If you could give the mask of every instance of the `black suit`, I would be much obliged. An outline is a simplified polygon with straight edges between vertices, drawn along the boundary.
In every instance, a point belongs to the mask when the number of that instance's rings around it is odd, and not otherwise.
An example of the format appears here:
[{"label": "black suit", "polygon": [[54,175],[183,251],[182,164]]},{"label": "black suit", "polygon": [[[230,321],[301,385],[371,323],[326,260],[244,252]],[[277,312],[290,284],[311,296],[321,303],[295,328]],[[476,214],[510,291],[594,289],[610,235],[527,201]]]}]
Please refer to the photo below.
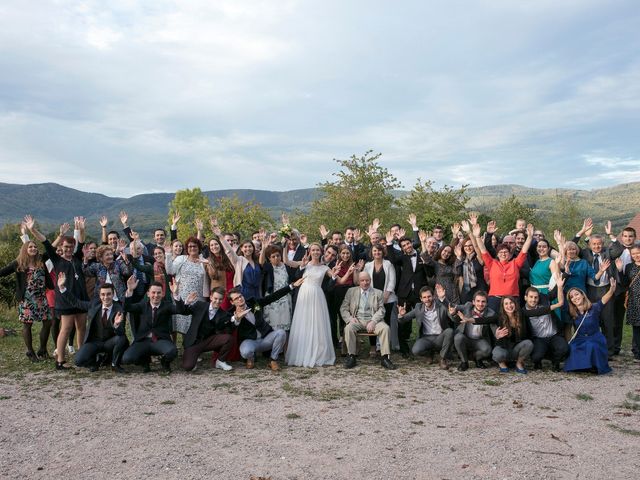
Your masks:
[{"label": "black suit", "polygon": [[[433,267],[426,264],[419,254],[414,250],[414,255],[408,255],[396,252],[392,247],[388,251],[389,260],[400,269],[396,289],[399,305],[405,305],[407,312],[411,310],[419,300],[419,295],[418,293],[423,286],[427,285],[427,277],[434,274]],[[409,348],[408,341],[411,334],[411,323],[398,324],[398,338],[400,346],[400,351],[404,354],[409,354]],[[415,255],[416,261],[415,271],[411,259]]]},{"label": "black suit", "polygon": [[149,300],[145,300],[134,303],[131,297],[125,297],[124,311],[132,313],[131,327],[134,338],[133,344],[127,349],[123,356],[123,364],[148,364],[151,355],[162,355],[162,361],[165,368],[177,355],[177,349],[171,340],[172,324],[172,315],[176,313],[182,302],[178,301],[178,306],[168,301],[163,300],[158,307],[154,319],[153,308]]},{"label": "black suit", "polygon": [[103,305],[99,300],[88,301],[76,299],[67,289],[62,295],[70,303],[80,309],[88,311],[87,318],[88,322],[83,345],[75,355],[75,364],[80,367],[87,367],[96,365],[96,356],[100,353],[107,353],[111,358],[112,366],[119,366],[124,352],[129,345],[125,330],[126,322],[124,316],[117,328],[114,324],[114,319],[118,313],[123,313],[123,309],[120,303],[113,302],[106,327],[102,323]]},{"label": "black suit", "polygon": [[224,361],[229,353],[233,345],[233,337],[223,331],[231,326],[231,314],[218,307],[213,318],[210,318],[210,302],[198,301],[190,305],[180,304],[178,310],[180,314],[192,315],[191,323],[183,341],[184,349],[182,364],[183,369],[190,371],[195,367],[199,356],[203,353],[211,351],[217,351],[219,360]]}]

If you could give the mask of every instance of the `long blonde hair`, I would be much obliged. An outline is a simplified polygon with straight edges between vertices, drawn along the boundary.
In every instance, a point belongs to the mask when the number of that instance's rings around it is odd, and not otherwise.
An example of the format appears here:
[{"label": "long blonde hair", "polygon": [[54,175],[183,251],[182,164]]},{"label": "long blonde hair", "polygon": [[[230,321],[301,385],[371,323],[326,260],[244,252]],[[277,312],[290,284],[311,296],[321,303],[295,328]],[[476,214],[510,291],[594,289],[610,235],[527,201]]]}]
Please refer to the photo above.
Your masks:
[{"label": "long blonde hair", "polygon": [[42,257],[39,251],[35,257],[30,257],[28,254],[28,249],[31,244],[36,245],[34,241],[29,241],[24,243],[21,248],[17,258],[17,270],[22,272],[27,271],[30,266],[37,268],[43,268],[43,262]]}]

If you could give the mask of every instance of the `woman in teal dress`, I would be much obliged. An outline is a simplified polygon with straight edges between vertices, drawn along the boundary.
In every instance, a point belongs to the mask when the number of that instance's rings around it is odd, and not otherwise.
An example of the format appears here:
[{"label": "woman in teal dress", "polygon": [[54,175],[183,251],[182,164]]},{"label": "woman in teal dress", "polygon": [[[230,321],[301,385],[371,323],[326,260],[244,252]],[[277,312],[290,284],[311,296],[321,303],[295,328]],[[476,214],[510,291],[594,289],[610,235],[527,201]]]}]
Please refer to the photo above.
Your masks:
[{"label": "woman in teal dress", "polygon": [[540,295],[540,302],[549,303],[549,292],[555,285],[554,277],[559,276],[559,268],[557,263],[549,256],[550,250],[550,245],[546,239],[540,239],[537,243],[536,250],[538,254],[538,259],[530,270],[529,277],[529,281],[531,286],[536,288]]}]

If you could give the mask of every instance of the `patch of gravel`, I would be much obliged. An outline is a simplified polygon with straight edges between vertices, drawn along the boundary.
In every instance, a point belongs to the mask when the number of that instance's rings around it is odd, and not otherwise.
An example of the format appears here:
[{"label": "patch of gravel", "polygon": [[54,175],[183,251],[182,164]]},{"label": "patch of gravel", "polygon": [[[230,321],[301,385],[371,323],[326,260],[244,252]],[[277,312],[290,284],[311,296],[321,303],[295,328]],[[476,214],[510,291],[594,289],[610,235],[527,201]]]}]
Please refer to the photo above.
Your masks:
[{"label": "patch of gravel", "polygon": [[122,478],[305,479],[328,478],[334,479],[575,478],[635,478],[640,470],[640,404],[632,399],[640,393],[640,364],[616,361],[613,374],[602,376],[532,372],[526,376],[498,374],[496,370],[443,371],[419,361],[397,361],[400,369],[389,373],[367,359],[351,372],[338,366],[318,369],[286,368],[276,374],[261,366],[250,372],[238,364],[230,374],[202,366],[194,373],[112,375],[109,371],[90,374],[83,371],[0,377],[0,478]]}]

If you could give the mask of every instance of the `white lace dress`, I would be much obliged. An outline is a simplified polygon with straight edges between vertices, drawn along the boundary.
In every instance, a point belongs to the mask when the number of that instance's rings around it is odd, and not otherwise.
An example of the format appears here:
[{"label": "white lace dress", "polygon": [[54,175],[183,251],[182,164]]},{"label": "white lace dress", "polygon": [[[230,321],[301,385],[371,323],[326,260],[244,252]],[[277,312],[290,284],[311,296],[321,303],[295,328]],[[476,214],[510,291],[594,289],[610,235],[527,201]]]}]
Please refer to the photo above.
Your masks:
[{"label": "white lace dress", "polygon": [[[274,330],[279,329],[290,330],[292,318],[292,301],[291,294],[289,294],[264,307],[264,318]],[[276,291],[288,285],[289,283],[289,277],[285,264],[273,268],[274,276],[274,282],[273,291]]]},{"label": "white lace dress", "polygon": [[292,321],[288,346],[285,358],[287,365],[309,367],[335,364],[335,352],[333,347],[329,316],[326,300],[321,285],[328,269],[326,265],[307,265],[304,272],[305,281],[299,290]]}]

